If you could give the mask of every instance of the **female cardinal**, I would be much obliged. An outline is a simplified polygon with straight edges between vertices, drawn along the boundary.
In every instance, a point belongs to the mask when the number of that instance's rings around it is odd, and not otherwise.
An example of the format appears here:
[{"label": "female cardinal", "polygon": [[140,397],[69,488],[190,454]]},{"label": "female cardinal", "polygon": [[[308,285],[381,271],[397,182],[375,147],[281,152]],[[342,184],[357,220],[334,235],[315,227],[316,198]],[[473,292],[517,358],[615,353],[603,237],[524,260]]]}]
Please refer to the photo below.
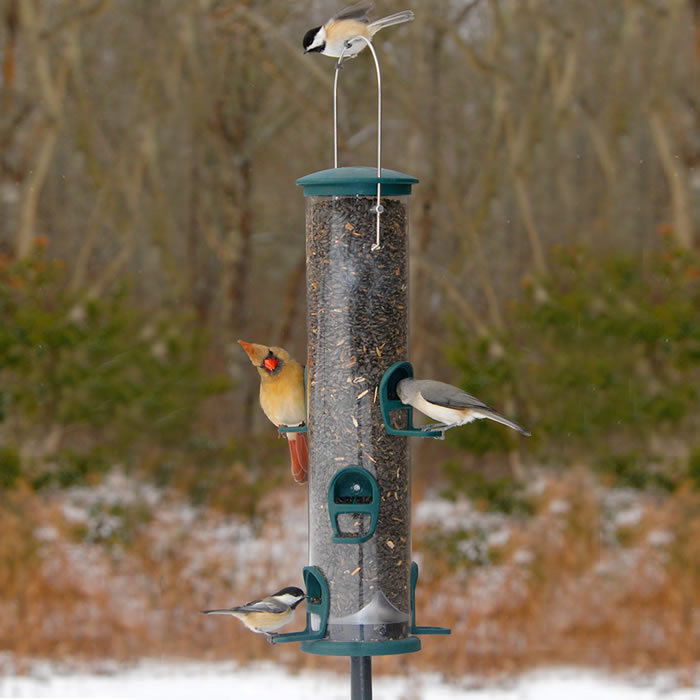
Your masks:
[{"label": "female cardinal", "polygon": [[[276,426],[295,427],[304,425],[306,420],[304,373],[302,366],[291,357],[288,352],[281,348],[262,345],[238,340],[261,377],[260,392],[260,404],[266,416]],[[287,436],[291,458],[291,468],[293,477],[298,484],[307,482],[308,466],[308,451],[307,434],[300,432],[287,432]]]}]

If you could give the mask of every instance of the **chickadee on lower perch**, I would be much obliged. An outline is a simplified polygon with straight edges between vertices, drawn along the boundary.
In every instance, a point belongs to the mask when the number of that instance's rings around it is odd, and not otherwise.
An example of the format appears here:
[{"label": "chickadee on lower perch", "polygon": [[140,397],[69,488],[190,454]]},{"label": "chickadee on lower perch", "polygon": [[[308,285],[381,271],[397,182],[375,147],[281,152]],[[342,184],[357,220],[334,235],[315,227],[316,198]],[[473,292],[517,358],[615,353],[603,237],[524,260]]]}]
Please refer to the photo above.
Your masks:
[{"label": "chickadee on lower perch", "polygon": [[307,596],[299,587],[286,587],[271,596],[249,602],[243,605],[226,609],[217,609],[201,611],[205,614],[213,614],[230,615],[237,618],[249,629],[254,632],[265,634],[270,641],[278,629],[288,624],[293,618],[295,609]]}]

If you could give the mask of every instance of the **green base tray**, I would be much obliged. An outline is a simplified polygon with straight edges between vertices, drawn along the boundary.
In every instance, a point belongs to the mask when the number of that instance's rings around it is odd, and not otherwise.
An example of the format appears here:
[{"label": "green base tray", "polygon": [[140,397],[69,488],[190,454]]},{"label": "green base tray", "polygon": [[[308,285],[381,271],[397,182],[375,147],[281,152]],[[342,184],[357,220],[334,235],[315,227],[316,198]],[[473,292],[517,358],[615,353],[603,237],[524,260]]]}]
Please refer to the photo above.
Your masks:
[{"label": "green base tray", "polygon": [[404,639],[370,642],[340,642],[323,639],[318,640],[302,641],[300,646],[302,652],[320,655],[337,656],[374,656],[410,653],[421,651],[421,640],[417,637],[409,637]]}]

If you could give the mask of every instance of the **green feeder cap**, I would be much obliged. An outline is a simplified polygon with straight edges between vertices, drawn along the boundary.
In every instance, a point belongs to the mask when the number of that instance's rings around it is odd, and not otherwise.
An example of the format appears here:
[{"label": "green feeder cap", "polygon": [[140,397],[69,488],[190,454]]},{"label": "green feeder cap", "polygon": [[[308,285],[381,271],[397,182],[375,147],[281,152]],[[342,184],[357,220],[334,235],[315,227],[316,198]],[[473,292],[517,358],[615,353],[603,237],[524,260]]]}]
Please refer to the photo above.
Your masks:
[{"label": "green feeder cap", "polygon": [[381,192],[383,196],[409,195],[413,184],[418,183],[418,179],[400,172],[382,168],[381,180],[377,176],[377,168],[365,166],[335,168],[319,171],[297,179],[296,184],[304,187],[304,196],[331,196],[376,195],[377,183],[381,181]]}]

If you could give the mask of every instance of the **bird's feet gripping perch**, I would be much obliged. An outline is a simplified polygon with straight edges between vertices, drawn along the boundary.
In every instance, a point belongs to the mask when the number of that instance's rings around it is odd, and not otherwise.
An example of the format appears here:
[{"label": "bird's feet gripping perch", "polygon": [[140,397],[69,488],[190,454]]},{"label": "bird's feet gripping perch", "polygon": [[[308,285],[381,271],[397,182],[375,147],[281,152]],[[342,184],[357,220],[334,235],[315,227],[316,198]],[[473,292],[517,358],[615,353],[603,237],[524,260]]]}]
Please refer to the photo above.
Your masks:
[{"label": "bird's feet gripping perch", "polygon": [[434,436],[434,439],[443,440],[445,439],[445,435],[447,430],[456,426],[454,425],[446,425],[442,423],[437,423],[433,424],[428,424],[421,426],[420,430],[423,432],[427,432],[440,431],[440,436]]}]

